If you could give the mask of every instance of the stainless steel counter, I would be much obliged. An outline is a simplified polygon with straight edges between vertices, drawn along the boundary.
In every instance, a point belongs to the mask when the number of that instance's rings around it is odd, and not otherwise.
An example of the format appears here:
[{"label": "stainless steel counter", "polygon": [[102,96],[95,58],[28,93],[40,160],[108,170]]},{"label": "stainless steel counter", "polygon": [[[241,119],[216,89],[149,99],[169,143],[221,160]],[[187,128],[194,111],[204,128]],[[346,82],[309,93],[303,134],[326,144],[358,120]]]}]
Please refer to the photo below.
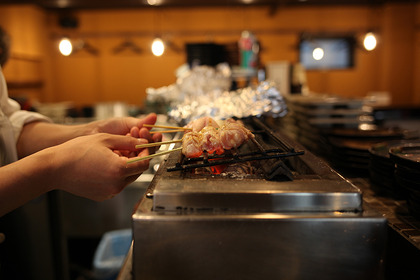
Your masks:
[{"label": "stainless steel counter", "polygon": [[[420,263],[420,221],[410,215],[407,209],[405,201],[401,201],[386,197],[377,196],[371,188],[369,180],[365,178],[352,178],[349,180],[363,191],[363,204],[370,207],[383,215],[388,221],[388,233],[387,252],[385,262],[385,279],[416,279],[420,273],[420,269],[417,264]],[[132,247],[118,276],[118,280],[133,280],[132,269]]]}]

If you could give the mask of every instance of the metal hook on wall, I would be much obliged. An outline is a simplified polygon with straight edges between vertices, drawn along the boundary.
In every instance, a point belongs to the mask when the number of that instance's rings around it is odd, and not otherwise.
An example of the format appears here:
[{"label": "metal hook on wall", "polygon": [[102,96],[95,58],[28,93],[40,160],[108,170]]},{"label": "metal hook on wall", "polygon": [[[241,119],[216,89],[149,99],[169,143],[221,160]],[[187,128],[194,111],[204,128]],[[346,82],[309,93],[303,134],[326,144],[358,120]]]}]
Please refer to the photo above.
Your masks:
[{"label": "metal hook on wall", "polygon": [[84,40],[81,39],[77,41],[74,47],[72,54],[74,54],[76,53],[84,50],[85,51],[92,55],[97,55],[99,54],[99,50],[95,47],[91,45],[91,44]]},{"label": "metal hook on wall", "polygon": [[138,54],[142,53],[142,49],[130,39],[127,39],[113,49],[113,53],[116,54],[120,53],[126,49]]}]

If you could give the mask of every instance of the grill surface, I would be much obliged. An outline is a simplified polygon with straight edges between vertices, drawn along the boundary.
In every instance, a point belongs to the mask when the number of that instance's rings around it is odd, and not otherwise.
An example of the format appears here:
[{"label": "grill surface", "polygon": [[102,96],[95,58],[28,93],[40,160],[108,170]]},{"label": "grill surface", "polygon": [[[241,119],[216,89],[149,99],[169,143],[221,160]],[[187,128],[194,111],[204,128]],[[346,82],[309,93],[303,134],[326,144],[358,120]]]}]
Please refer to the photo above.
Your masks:
[{"label": "grill surface", "polygon": [[[295,150],[295,148],[287,145],[269,128],[262,123],[258,118],[252,118],[245,120],[245,125],[252,131],[256,138],[249,140],[237,149],[226,151],[226,153],[222,155],[209,155],[205,152],[202,157],[194,158],[187,158],[181,154],[179,162],[176,163],[174,167],[167,168],[167,172],[176,171],[185,171],[198,168],[215,166],[220,165],[231,165],[237,163],[256,161],[265,161],[266,166],[270,165],[270,161],[266,160],[284,158],[296,156],[305,154],[303,150]],[[278,163],[274,166],[273,170],[266,170],[266,179],[272,179],[277,172],[275,172],[279,166],[277,166],[281,161],[277,161]],[[284,171],[289,170],[282,164],[281,164]],[[288,175],[289,171],[284,175]],[[292,179],[290,175],[288,179]]]},{"label": "grill surface", "polygon": [[[245,121],[246,127],[252,131],[260,131],[256,137],[259,145],[249,143],[240,147],[238,161],[242,161],[248,159],[247,153],[258,153],[257,157],[251,156],[251,160],[258,170],[257,174],[233,175],[228,173],[214,174],[196,174],[196,169],[212,164],[210,161],[197,163],[184,158],[180,152],[172,153],[165,162],[156,175],[148,191],[148,197],[153,199],[153,211],[244,211],[259,212],[330,211],[353,212],[362,211],[362,200],[360,190],[343,178],[322,161],[309,152],[303,152],[303,147],[287,138],[283,135],[272,131],[256,118],[252,118]],[[274,158],[261,160],[265,151],[267,153],[276,146]],[[226,162],[233,160],[229,157]],[[263,147],[263,153],[259,146]]]}]

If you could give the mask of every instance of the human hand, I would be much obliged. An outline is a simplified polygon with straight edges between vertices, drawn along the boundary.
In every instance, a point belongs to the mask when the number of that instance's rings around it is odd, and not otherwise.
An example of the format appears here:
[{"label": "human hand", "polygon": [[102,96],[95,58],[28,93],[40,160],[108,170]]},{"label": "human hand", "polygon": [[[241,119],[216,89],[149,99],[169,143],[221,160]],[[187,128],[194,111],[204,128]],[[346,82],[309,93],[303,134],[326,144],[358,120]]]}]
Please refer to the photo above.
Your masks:
[{"label": "human hand", "polygon": [[[117,118],[113,118],[104,120],[97,121],[90,124],[92,128],[92,133],[107,133],[121,135],[129,135],[136,138],[141,138],[146,139],[149,143],[162,141],[162,133],[156,133],[152,136],[150,133],[150,128],[143,127],[144,124],[155,124],[157,117],[156,113],[152,113],[141,119],[132,117]],[[118,151],[118,153],[123,154],[127,156],[136,156],[133,154],[128,154],[127,151]],[[149,148],[149,153],[153,153],[160,147],[155,147],[153,148]]]},{"label": "human hand", "polygon": [[[123,190],[129,184],[137,179],[149,166],[149,160],[140,161],[133,163],[127,164],[128,157],[122,155],[114,152],[114,150],[120,150],[135,151],[135,145],[147,143],[146,139],[138,139],[128,136],[114,135],[102,133],[92,135],[79,137],[59,145],[45,150],[54,153],[54,163],[57,167],[52,175],[51,181],[55,183],[59,189],[63,190],[76,195],[97,201],[100,201],[111,198]],[[147,148],[136,152],[141,156],[145,156],[149,154]]]},{"label": "human hand", "polygon": [[150,128],[143,127],[144,124],[155,124],[157,117],[156,113],[151,113],[143,118],[126,117],[118,118],[113,118],[102,120],[97,121],[90,123],[91,129],[91,134],[98,133],[107,133],[119,135],[130,135],[137,138],[142,138],[146,139],[150,142],[154,141],[160,143],[162,135],[160,133],[156,134],[152,137],[149,132]]}]

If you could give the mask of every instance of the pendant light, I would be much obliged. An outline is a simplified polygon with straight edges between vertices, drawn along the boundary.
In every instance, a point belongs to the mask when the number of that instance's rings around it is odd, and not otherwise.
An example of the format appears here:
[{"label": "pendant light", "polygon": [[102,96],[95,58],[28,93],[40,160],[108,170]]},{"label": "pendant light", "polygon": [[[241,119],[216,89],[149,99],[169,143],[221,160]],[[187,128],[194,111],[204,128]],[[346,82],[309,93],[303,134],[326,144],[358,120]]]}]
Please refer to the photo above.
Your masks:
[{"label": "pendant light", "polygon": [[162,40],[158,37],[157,37],[153,40],[151,48],[152,52],[155,56],[160,56],[164,53],[165,49],[165,46]]},{"label": "pendant light", "polygon": [[375,34],[372,32],[368,32],[364,37],[363,44],[364,48],[368,51],[371,51],[375,49],[377,45],[377,40]]},{"label": "pendant light", "polygon": [[60,53],[64,56],[69,56],[73,51],[73,47],[72,43],[69,38],[65,37],[64,37],[60,40],[59,45],[59,49]]}]

